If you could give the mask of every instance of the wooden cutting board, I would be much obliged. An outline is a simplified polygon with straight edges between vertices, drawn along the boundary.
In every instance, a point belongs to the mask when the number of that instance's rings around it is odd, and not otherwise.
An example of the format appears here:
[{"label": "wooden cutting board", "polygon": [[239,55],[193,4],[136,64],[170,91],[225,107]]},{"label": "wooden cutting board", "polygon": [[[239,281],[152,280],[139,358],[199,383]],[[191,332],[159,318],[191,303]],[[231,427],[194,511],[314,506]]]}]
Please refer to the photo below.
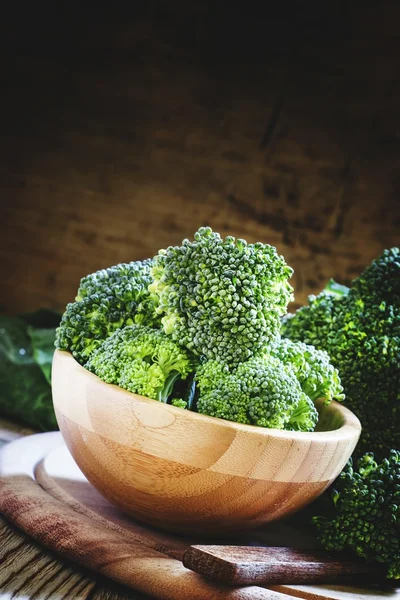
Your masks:
[{"label": "wooden cutting board", "polygon": [[[0,455],[0,511],[11,521],[33,538],[51,549],[100,574],[157,598],[171,600],[210,600],[217,598],[237,600],[258,599],[284,600],[288,596],[314,599],[361,600],[359,598],[400,600],[400,590],[389,587],[385,589],[358,589],[345,586],[303,586],[281,585],[268,588],[253,585],[240,588],[232,588],[208,581],[183,566],[181,559],[186,548],[192,544],[208,543],[208,540],[185,538],[161,532],[139,524],[116,509],[89,484],[70,455],[59,433],[32,435],[5,446]],[[315,541],[312,535],[291,529],[290,524],[275,523],[249,538],[230,539],[228,544],[287,546],[313,548]],[[213,540],[213,543],[224,543],[224,540]]]}]

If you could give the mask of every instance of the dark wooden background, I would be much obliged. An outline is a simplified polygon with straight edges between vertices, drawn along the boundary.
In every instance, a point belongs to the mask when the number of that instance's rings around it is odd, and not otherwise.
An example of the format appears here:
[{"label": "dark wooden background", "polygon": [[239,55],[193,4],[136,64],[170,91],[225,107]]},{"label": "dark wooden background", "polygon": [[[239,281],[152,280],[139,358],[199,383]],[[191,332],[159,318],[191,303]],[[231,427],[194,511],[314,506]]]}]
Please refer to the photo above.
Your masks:
[{"label": "dark wooden background", "polygon": [[262,13],[250,3],[152,1],[132,4],[128,12],[116,8],[64,11],[59,7],[42,15],[32,6],[30,13],[16,5],[13,18],[2,20],[2,73],[0,157],[1,202],[0,221],[1,308],[11,312],[45,306],[61,308],[74,297],[80,276],[104,266],[154,255],[157,249],[191,236],[198,226],[206,223],[222,233],[275,244],[295,270],[294,284],[297,304],[305,301],[309,293],[320,291],[330,276],[347,283],[384,248],[400,244],[400,6],[398,2],[283,3],[272,11],[267,2]]}]

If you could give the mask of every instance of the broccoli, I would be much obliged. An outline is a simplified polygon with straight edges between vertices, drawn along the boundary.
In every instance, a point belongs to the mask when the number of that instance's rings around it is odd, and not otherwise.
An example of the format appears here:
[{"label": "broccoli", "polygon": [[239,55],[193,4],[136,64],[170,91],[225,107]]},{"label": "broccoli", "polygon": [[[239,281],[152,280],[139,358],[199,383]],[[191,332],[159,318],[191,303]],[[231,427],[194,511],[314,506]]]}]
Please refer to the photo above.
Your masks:
[{"label": "broccoli", "polygon": [[315,428],[319,417],[318,412],[313,401],[303,392],[298,403],[291,414],[289,420],[285,426],[285,430],[300,431],[313,431]]},{"label": "broccoli", "polygon": [[293,271],[277,253],[274,247],[260,243],[248,244],[243,240],[229,236],[223,239],[208,227],[202,227],[196,233],[193,241],[183,240],[182,245],[160,250],[154,261],[154,265],[151,271],[154,281],[148,288],[155,296],[165,333],[184,345],[197,355],[234,364],[245,361],[274,339],[279,334],[280,318],[286,311],[288,303],[292,298],[292,289],[288,282]]},{"label": "broccoli", "polygon": [[294,341],[300,341],[320,349],[324,349],[323,342],[330,334],[335,325],[335,317],[341,304],[342,297],[349,293],[349,288],[342,286],[331,280],[318,296],[310,295],[308,298],[309,304],[300,308],[293,314],[289,313],[284,316],[282,320],[282,334]]},{"label": "broccoli", "polygon": [[71,352],[77,361],[82,364],[86,362],[93,351],[101,345],[102,341],[111,335],[117,329],[134,324],[150,325],[155,327],[159,326],[160,317],[156,316],[154,302],[148,291],[148,285],[152,281],[150,273],[151,260],[146,260],[117,265],[91,274],[82,278],[75,303],[68,303],[56,335],[56,347]]},{"label": "broccoli", "polygon": [[154,300],[147,289],[152,280],[151,273],[152,259],[119,264],[105,269],[100,270],[81,279],[76,301],[80,301],[95,294],[108,297],[112,296],[118,299],[126,312],[134,316],[134,324],[154,325],[158,326],[160,320],[155,311]]},{"label": "broccoli", "polygon": [[314,517],[313,521],[319,529],[322,545],[329,551],[337,551],[350,550],[368,561],[377,561],[387,565],[387,577],[400,579],[400,451],[392,450],[389,456],[379,464],[375,462],[373,453],[367,453],[358,460],[358,472],[354,468],[351,460],[336,481],[332,496],[334,512],[333,516]]},{"label": "broccoli", "polygon": [[[326,354],[309,346],[280,339],[280,321],[292,296],[292,288],[288,281],[293,271],[272,246],[260,243],[252,244],[229,236],[223,239],[208,227],[202,227],[195,234],[194,241],[183,240],[182,245],[161,250],[153,259],[114,266],[86,276],[81,280],[75,302],[68,305],[57,332],[56,346],[71,353],[83,365],[105,381],[176,406],[235,421],[267,427],[286,428],[303,431],[312,431],[319,417],[313,401],[320,397],[341,399],[342,391],[337,372],[330,364]],[[332,282],[332,294],[341,293],[340,287]],[[194,374],[197,361],[202,363],[198,375]]]},{"label": "broccoli", "polygon": [[283,320],[282,334],[292,340],[314,345],[319,349],[327,351],[334,366],[338,369],[346,397],[346,403],[361,421],[363,429],[356,451],[356,456],[372,451],[379,460],[393,448],[400,448],[400,249],[392,248],[373,261],[352,284],[351,288],[341,294],[333,295],[329,292],[310,297],[308,306],[301,308],[292,316]]},{"label": "broccoli", "polygon": [[372,262],[353,283],[352,290],[356,290],[359,295],[363,298],[372,300],[373,305],[380,304],[381,301],[386,302],[390,305],[400,306],[400,249],[396,247],[384,250],[380,257]]},{"label": "broccoli", "polygon": [[286,365],[290,366],[294,371],[303,391],[310,399],[314,401],[320,398],[325,398],[328,403],[333,399],[340,401],[344,399],[343,389],[338,371],[330,362],[329,354],[322,350],[318,350],[313,346],[283,338],[278,340],[271,346],[270,351],[271,355],[279,359]]},{"label": "broccoli", "polygon": [[175,398],[171,400],[171,405],[177,407],[184,409],[188,408],[187,407],[187,401],[184,400],[180,398]]},{"label": "broccoli", "polygon": [[114,384],[129,391],[166,403],[170,396],[176,379],[186,379],[189,374],[195,367],[193,360],[188,351],[169,338],[160,330],[141,325],[132,325],[117,330],[100,345],[96,350],[92,352],[88,361],[84,366],[107,383]]},{"label": "broccoli", "polygon": [[277,358],[266,355],[253,357],[234,367],[215,360],[207,361],[199,367],[196,377],[200,395],[197,401],[197,412],[207,415],[237,422],[271,428],[310,431],[314,429],[318,419],[318,413],[312,401],[302,392],[301,387],[292,369],[286,366]]}]

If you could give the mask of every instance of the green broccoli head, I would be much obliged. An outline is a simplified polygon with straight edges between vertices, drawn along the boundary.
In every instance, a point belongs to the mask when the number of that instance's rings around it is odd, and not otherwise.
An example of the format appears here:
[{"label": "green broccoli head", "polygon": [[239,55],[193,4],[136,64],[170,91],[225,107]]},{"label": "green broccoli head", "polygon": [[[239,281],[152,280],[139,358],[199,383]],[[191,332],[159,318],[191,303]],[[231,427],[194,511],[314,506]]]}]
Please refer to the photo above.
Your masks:
[{"label": "green broccoli head", "polygon": [[316,297],[311,297],[309,306],[301,308],[292,316],[284,320],[282,331],[284,335],[294,341],[302,341],[328,352],[333,365],[338,369],[346,398],[345,402],[361,421],[362,433],[356,451],[356,456],[372,450],[379,459],[383,457],[393,448],[400,448],[400,304],[398,292],[400,272],[399,250],[395,248],[386,251],[355,280],[349,292],[338,297],[323,293]]},{"label": "green broccoli head", "polygon": [[314,517],[314,521],[319,529],[321,542],[328,551],[337,551],[350,550],[368,561],[376,561],[386,564],[388,569],[388,577],[400,579],[400,451],[392,450],[388,458],[377,464],[372,453],[367,453],[358,461],[358,471],[354,468],[351,460],[336,482],[332,494],[334,509],[333,517]]},{"label": "green broccoli head", "polygon": [[93,294],[79,302],[69,303],[66,308],[56,332],[55,346],[59,349],[71,352],[75,359],[82,364],[86,362],[93,351],[97,349],[105,339],[117,329],[126,325],[126,314],[121,309],[120,304],[116,297]]},{"label": "green broccoli head", "polygon": [[186,379],[190,372],[194,370],[195,366],[190,353],[168,337],[160,330],[141,325],[132,325],[116,331],[102,343],[91,355],[85,367],[105,382],[117,385],[129,391],[163,402],[167,402],[177,379]]},{"label": "green broccoli head", "polygon": [[335,328],[335,323],[338,312],[347,293],[331,293],[331,287],[332,281],[318,296],[310,295],[308,299],[309,304],[300,308],[293,314],[288,314],[283,317],[282,322],[282,335],[294,341],[300,341],[314,346],[320,349],[323,340],[331,336]]},{"label": "green broccoli head", "polygon": [[68,304],[61,320],[60,326],[57,330],[55,344],[57,348],[71,352],[78,362],[84,364],[96,348],[117,329],[134,324],[142,324],[156,327],[160,325],[160,318],[156,315],[154,303],[148,291],[148,285],[152,281],[150,273],[151,260],[117,265],[86,276],[81,281],[75,303]]},{"label": "green broccoli head", "polygon": [[121,309],[130,315],[134,323],[159,327],[161,318],[156,314],[156,309],[153,298],[149,294],[148,287],[152,281],[151,270],[153,263],[152,259],[146,259],[142,261],[133,261],[129,263],[122,263],[93,273],[82,278],[75,301],[80,301],[95,294],[108,297],[113,296],[120,302]]},{"label": "green broccoli head", "polygon": [[335,399],[340,401],[344,399],[343,389],[339,375],[338,370],[331,364],[329,355],[326,351],[317,349],[313,346],[300,342],[294,342],[288,339],[283,338],[276,341],[269,350],[272,356],[278,358],[286,365],[292,368],[300,384],[303,391],[310,399],[314,401],[320,398],[324,398],[328,402]]},{"label": "green broccoli head", "polygon": [[356,452],[357,456],[368,451],[374,451],[378,458],[385,456],[391,448],[400,448],[400,336],[379,335],[375,336],[362,331],[361,319],[352,319],[356,327],[347,330],[345,322],[342,329],[338,331],[336,339],[338,345],[335,356],[331,357],[340,370],[341,379],[345,387],[347,404],[360,420],[362,425],[362,433]]},{"label": "green broccoli head", "polygon": [[162,319],[164,331],[198,355],[232,364],[247,360],[279,333],[280,317],[285,313],[288,303],[292,298],[292,289],[288,282],[293,271],[277,253],[274,247],[260,243],[248,244],[243,240],[230,237],[224,239],[207,227],[203,227],[194,235],[194,241],[184,240],[181,245],[163,250],[155,257],[152,272],[154,280],[149,289],[157,298],[159,313],[164,315]]},{"label": "green broccoli head", "polygon": [[292,369],[287,367],[277,358],[270,356],[256,356],[236,366],[230,366],[215,360],[208,361],[199,367],[196,376],[200,394],[196,404],[198,412],[223,419],[270,428],[309,431],[314,429],[318,419],[318,414],[313,403],[303,393]]},{"label": "green broccoli head", "polygon": [[388,301],[390,305],[400,305],[400,249],[394,246],[393,248],[384,250],[382,254],[376,259],[362,272],[360,276],[353,281],[352,286],[352,291],[356,291],[359,296],[370,301],[374,304],[379,304],[383,301]]}]

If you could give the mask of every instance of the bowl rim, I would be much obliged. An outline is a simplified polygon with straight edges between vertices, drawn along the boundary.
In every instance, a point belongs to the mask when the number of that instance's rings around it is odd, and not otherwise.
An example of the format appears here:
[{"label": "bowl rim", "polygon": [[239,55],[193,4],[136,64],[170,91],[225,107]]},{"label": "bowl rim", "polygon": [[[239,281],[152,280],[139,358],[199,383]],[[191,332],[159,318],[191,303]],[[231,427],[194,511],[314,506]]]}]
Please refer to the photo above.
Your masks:
[{"label": "bowl rim", "polygon": [[[53,358],[53,365],[60,360],[66,360],[84,376],[92,380],[97,386],[106,388],[133,400],[149,405],[157,404],[158,409],[164,409],[182,418],[187,418],[207,424],[212,422],[223,428],[243,432],[251,433],[267,437],[290,439],[297,441],[319,441],[324,442],[333,441],[337,442],[354,437],[355,433],[361,434],[361,424],[357,416],[351,410],[333,399],[326,408],[342,417],[342,424],[334,430],[305,432],[268,428],[255,425],[238,423],[180,408],[129,391],[115,384],[106,383],[79,363],[70,352],[64,350],[56,349]],[[326,400],[322,398],[317,400],[316,404],[322,406]],[[56,403],[53,392],[53,403],[57,409]]]}]

